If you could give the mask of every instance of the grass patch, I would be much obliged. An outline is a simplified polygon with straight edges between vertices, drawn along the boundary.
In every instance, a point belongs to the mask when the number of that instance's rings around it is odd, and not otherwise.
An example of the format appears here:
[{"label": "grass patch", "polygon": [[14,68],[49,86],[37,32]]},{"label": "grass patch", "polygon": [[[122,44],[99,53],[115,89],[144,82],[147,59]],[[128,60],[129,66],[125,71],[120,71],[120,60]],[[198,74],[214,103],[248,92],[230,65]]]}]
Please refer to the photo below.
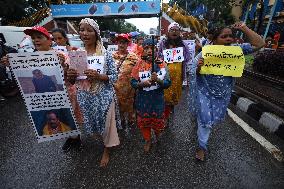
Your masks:
[{"label": "grass patch", "polygon": [[254,61],[254,55],[252,54],[248,54],[250,55],[245,55],[245,68],[250,67],[251,67]]}]

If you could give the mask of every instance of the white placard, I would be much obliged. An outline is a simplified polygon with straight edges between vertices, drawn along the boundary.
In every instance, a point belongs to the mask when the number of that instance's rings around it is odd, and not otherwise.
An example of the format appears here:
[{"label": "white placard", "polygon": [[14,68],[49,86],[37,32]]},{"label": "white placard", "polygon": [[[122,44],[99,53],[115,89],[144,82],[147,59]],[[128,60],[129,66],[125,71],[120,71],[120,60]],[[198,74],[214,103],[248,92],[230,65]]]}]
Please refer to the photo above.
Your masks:
[{"label": "white placard", "polygon": [[107,50],[111,52],[109,53],[112,53],[118,50],[118,45],[108,45],[108,46]]},{"label": "white placard", "polygon": [[[149,71],[145,71],[143,72],[139,72],[139,77],[141,82],[143,82],[151,79],[151,72]],[[165,74],[166,76],[166,72],[165,68],[161,68],[159,72],[157,73],[157,77],[162,80],[164,80]],[[153,85],[149,87],[144,87],[143,90],[148,91],[154,90],[158,88],[159,87],[157,83],[155,84],[157,85]]]},{"label": "white placard", "polygon": [[184,61],[183,48],[184,47],[180,47],[178,48],[174,48],[173,51],[173,62],[180,62]]},{"label": "white placard", "polygon": [[168,63],[180,62],[184,61],[183,51],[183,47],[177,47],[179,48],[175,48],[163,50],[164,61]]},{"label": "white placard", "polygon": [[74,114],[72,108],[64,82],[63,69],[59,62],[59,59],[56,52],[52,52],[17,53],[8,54],[11,68],[21,90],[22,97],[24,98],[27,110],[37,138],[39,142],[48,141],[56,139],[65,138],[71,136],[77,136],[80,132],[77,124],[74,118]]},{"label": "white placard", "polygon": [[67,50],[66,46],[55,46],[51,48],[53,49],[53,50],[65,52],[65,53],[69,51]]},{"label": "white placard", "polygon": [[104,73],[105,57],[103,56],[88,56],[88,69],[92,69],[97,71],[99,74],[103,74]]}]

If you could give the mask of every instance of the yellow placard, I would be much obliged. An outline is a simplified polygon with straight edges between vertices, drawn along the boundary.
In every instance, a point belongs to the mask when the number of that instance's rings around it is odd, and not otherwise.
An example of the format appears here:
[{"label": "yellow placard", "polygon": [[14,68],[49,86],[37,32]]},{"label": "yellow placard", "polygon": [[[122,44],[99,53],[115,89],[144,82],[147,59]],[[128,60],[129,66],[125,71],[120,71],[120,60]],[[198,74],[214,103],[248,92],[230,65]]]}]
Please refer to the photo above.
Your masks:
[{"label": "yellow placard", "polygon": [[213,45],[206,45],[206,46],[202,48],[202,56],[204,59],[204,64],[201,68],[200,74],[208,74],[219,75],[237,77],[241,77],[242,75],[245,63],[245,58],[242,50],[241,47],[237,46],[233,46]]}]

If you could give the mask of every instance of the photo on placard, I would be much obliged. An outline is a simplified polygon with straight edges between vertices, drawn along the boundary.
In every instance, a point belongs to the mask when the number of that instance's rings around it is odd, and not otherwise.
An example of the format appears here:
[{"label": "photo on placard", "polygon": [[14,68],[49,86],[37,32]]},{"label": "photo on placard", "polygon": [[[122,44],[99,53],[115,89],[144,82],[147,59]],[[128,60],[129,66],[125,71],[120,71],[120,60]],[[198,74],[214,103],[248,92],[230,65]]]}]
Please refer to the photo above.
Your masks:
[{"label": "photo on placard", "polygon": [[14,71],[15,77],[17,77],[22,89],[24,94],[43,93],[48,92],[52,92],[63,91],[64,89],[63,84],[64,86],[62,75],[59,69],[57,68],[34,68],[36,69],[26,70],[16,70]]},{"label": "photo on placard", "polygon": [[68,132],[69,131],[76,130],[76,125],[71,112],[69,108],[62,108],[60,109],[43,110],[39,111],[32,111],[30,112],[38,134],[40,136],[50,135]]}]

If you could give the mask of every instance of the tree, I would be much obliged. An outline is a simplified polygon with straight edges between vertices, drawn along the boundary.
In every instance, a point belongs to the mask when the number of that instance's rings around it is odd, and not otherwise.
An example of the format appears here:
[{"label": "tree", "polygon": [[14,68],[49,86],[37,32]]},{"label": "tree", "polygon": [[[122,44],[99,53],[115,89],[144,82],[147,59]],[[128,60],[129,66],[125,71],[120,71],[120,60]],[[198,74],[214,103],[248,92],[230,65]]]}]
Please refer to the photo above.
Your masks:
[{"label": "tree", "polygon": [[12,0],[14,1],[8,0],[1,0],[0,3],[0,18],[2,18],[2,24],[4,25],[10,23],[8,22],[13,22],[18,21],[24,18],[26,18],[45,7],[47,7],[47,5],[45,2],[45,0]]},{"label": "tree", "polygon": [[119,33],[127,33],[138,30],[137,29],[136,26],[132,25],[132,24],[127,22],[123,19],[110,19],[105,18],[101,19],[97,19],[98,25],[99,23],[100,28],[102,31],[107,30]]},{"label": "tree", "polygon": [[235,19],[231,13],[232,7],[234,4],[235,0],[225,0],[227,1],[221,0],[194,0],[190,1],[186,0],[176,0],[178,1],[171,0],[169,4],[173,4],[176,3],[185,10],[187,10],[189,14],[192,14],[194,10],[196,10],[199,6],[203,4],[207,7],[207,11],[204,16],[204,18],[214,25],[229,25],[234,23]]}]

